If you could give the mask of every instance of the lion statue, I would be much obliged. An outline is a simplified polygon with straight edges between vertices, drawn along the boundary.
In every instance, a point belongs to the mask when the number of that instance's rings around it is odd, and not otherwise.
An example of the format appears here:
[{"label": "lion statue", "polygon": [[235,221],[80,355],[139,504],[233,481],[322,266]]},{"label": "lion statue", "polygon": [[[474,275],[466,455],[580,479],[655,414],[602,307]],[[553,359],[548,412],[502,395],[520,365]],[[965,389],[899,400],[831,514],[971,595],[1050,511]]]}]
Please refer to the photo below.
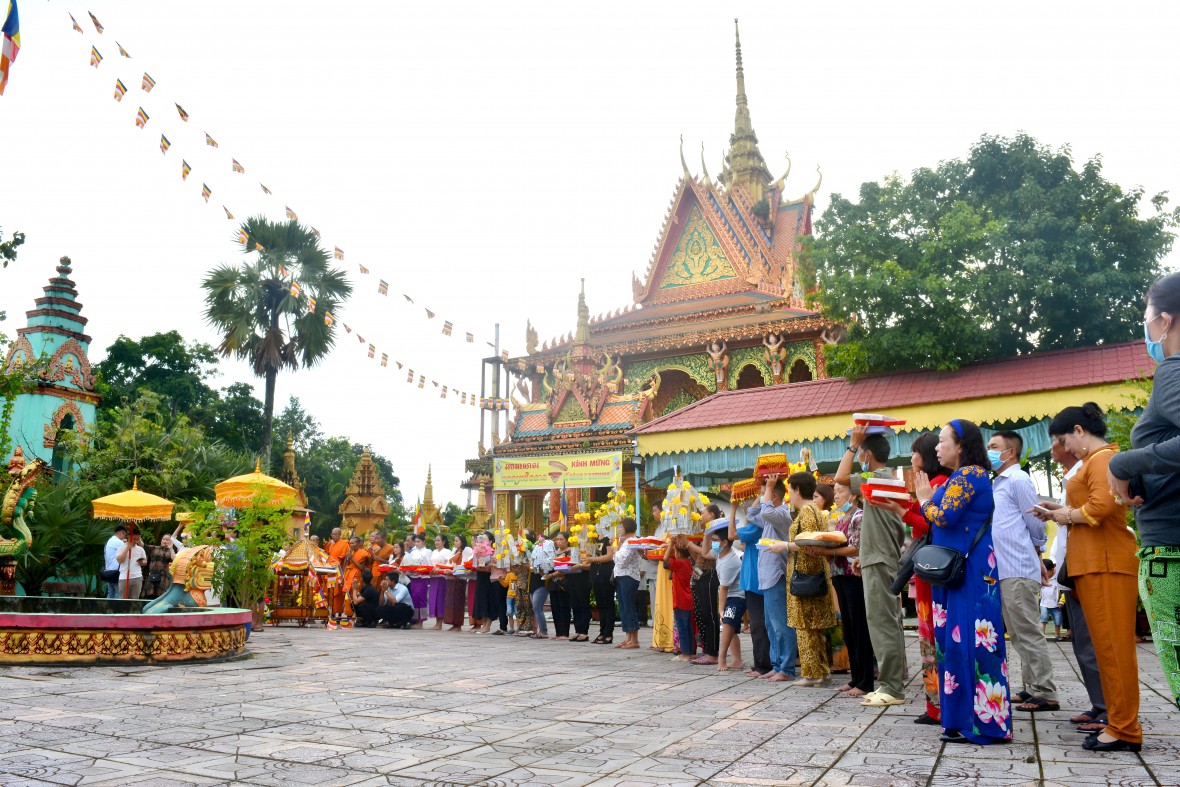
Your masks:
[{"label": "lion statue", "polygon": [[185,548],[178,553],[171,564],[173,583],[167,591],[144,608],[144,614],[164,613],[179,608],[196,608],[208,606],[206,592],[211,588],[214,569],[214,556],[216,547],[209,545]]}]

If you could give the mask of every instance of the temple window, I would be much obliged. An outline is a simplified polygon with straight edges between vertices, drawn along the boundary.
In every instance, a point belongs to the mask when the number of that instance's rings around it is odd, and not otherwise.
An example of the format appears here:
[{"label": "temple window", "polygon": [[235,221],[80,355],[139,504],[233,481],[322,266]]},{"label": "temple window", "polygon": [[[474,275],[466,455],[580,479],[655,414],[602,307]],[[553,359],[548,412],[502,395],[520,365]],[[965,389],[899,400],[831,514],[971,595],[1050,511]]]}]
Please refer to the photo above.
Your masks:
[{"label": "temple window", "polygon": [[765,386],[765,381],[761,370],[753,364],[746,364],[740,371],[738,375],[736,389],[740,390],[761,387]]},{"label": "temple window", "polygon": [[791,366],[788,378],[788,382],[793,383],[798,382],[809,381],[813,379],[813,374],[811,369],[803,359],[797,359]]},{"label": "temple window", "polygon": [[72,414],[66,414],[56,432],[52,454],[51,465],[56,479],[61,474],[69,473],[71,464],[63,444],[66,431],[73,432],[75,428],[75,421]]}]

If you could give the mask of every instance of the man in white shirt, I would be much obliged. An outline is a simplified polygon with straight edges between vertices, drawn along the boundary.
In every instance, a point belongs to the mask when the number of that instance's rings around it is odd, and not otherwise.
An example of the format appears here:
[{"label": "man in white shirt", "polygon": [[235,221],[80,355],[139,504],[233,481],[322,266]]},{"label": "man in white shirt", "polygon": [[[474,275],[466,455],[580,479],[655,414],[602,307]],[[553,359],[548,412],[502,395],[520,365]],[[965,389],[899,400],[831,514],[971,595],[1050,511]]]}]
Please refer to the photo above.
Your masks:
[{"label": "man in white shirt", "polygon": [[117,556],[127,538],[127,527],[119,523],[115,528],[113,533],[104,546],[104,559],[103,578],[107,585],[107,593],[106,598],[111,599],[117,598],[118,582],[118,574],[120,566]]},{"label": "man in white shirt", "polygon": [[394,628],[409,628],[414,614],[408,589],[395,579],[391,580],[388,575],[380,580],[380,586],[379,613],[378,618],[385,621],[388,626]]},{"label": "man in white shirt", "polygon": [[1036,489],[1029,475],[1020,468],[1019,462],[1023,449],[1023,440],[1016,432],[1002,431],[994,434],[988,442],[988,455],[994,472],[993,491],[995,506],[991,530],[1000,582],[1002,612],[1012,648],[1020,655],[1023,689],[1017,696],[1022,702],[1015,708],[1031,712],[1059,710],[1049,648],[1040,626],[1040,590],[1047,573],[1040,555],[1047,541],[1045,524],[1029,512],[1038,502]]},{"label": "man in white shirt", "polygon": [[147,554],[141,544],[141,540],[139,534],[131,534],[117,552],[116,557],[120,572],[116,598],[139,599],[142,588],[142,569],[147,563]]}]

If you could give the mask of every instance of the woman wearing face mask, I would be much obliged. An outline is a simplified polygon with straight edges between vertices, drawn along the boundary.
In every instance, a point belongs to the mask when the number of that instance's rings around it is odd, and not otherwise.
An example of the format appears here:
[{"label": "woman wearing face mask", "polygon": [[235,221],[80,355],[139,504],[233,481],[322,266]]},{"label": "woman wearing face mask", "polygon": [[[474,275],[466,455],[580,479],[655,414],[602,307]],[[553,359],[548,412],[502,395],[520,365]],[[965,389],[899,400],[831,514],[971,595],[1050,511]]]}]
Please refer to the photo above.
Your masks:
[{"label": "woman wearing face mask", "polygon": [[1180,274],[1171,274],[1156,281],[1148,291],[1144,327],[1148,354],[1156,361],[1152,392],[1144,411],[1131,432],[1131,450],[1121,451],[1109,460],[1108,481],[1115,500],[1134,507],[1140,541],[1139,594],[1151,622],[1154,646],[1175,701],[1180,704],[1180,637],[1168,622],[1180,619]]},{"label": "woman wearing face mask", "polygon": [[844,534],[847,539],[845,546],[830,550],[832,559],[831,576],[841,614],[840,619],[845,646],[848,650],[850,674],[848,683],[838,689],[844,696],[861,697],[874,689],[874,657],[869,633],[862,578],[852,568],[852,563],[859,555],[862,518],[861,501],[847,485],[836,483],[834,487],[834,501],[838,518],[834,529]]}]

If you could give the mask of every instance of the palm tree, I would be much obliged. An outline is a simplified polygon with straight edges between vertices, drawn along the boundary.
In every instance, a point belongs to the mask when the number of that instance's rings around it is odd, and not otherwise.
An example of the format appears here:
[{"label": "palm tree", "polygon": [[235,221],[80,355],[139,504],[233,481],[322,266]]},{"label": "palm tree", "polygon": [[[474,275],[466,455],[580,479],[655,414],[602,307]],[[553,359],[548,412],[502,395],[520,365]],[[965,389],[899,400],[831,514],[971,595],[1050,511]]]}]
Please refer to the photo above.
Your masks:
[{"label": "palm tree", "polygon": [[[248,359],[255,374],[265,380],[264,427],[259,454],[270,465],[276,378],[281,369],[313,368],[334,345],[334,329],[325,322],[324,313],[334,312],[353,291],[342,270],[332,267],[330,255],[319,246],[318,236],[294,220],[274,223],[258,215],[241,224],[246,238],[240,242],[244,254],[258,253],[256,260],[238,265],[224,264],[211,271],[203,283],[206,293],[206,318],[223,336],[217,350],[223,355]],[[292,294],[292,283],[279,273],[282,266],[301,287],[302,295],[316,298],[316,312],[308,311],[306,298]]]}]

